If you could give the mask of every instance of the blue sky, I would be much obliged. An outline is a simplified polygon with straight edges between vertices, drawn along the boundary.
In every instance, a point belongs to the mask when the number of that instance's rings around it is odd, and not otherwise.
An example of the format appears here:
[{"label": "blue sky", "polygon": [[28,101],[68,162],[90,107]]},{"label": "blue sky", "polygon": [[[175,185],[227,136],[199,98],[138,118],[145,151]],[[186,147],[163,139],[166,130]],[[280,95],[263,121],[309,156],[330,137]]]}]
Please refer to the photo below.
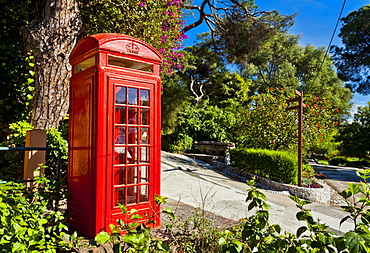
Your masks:
[{"label": "blue sky", "polygon": [[[313,45],[317,47],[324,46],[328,46],[344,1],[345,0],[255,0],[255,4],[259,7],[260,10],[276,10],[282,14],[290,15],[291,14],[298,13],[298,15],[295,19],[295,25],[290,29],[290,33],[300,35],[302,36],[300,42],[303,47],[309,44]],[[361,6],[370,4],[370,0],[347,0],[343,12],[342,17],[344,17],[352,11],[359,9]],[[370,96],[363,96],[355,93],[353,101],[354,103],[354,112],[357,107],[366,105],[369,100],[370,102]],[[191,45],[195,39],[196,34],[207,31],[207,27],[201,26],[186,34],[190,37],[186,42],[186,45]],[[333,39],[332,45],[341,45],[341,39],[337,36],[341,27],[341,22]],[[195,4],[200,3],[202,0],[194,0]]]}]

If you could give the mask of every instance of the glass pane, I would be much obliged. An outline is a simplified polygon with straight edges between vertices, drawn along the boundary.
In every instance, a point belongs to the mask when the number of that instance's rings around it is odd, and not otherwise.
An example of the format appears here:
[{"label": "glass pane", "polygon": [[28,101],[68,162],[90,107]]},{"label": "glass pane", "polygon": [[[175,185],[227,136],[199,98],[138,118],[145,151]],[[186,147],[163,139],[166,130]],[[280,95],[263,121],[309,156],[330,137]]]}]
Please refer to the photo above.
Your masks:
[{"label": "glass pane", "polygon": [[128,150],[127,158],[128,162],[128,164],[136,164],[138,159],[137,158],[137,147],[129,147]]},{"label": "glass pane", "polygon": [[137,140],[138,136],[138,128],[134,127],[129,127],[128,130],[128,144],[137,144],[138,142]]},{"label": "glass pane", "polygon": [[81,62],[74,66],[74,73],[76,73],[84,70],[90,67],[95,65],[95,56],[92,57],[87,59]]},{"label": "glass pane", "polygon": [[[110,65],[127,68],[135,69],[145,71],[152,73],[153,71],[153,65],[141,62],[138,62],[126,59],[118,58],[119,57],[108,56],[108,64]],[[131,53],[138,53],[137,48],[133,48],[131,47],[128,51]],[[130,46],[133,44],[127,44]]]},{"label": "glass pane", "polygon": [[140,188],[140,200],[138,201],[142,202],[145,202],[149,200],[148,195],[148,185],[141,185]]},{"label": "glass pane", "polygon": [[115,188],[114,196],[115,202],[115,206],[118,206],[118,203],[122,204],[126,204],[124,203],[125,199],[125,190],[127,189],[123,188],[117,188],[116,190]]},{"label": "glass pane", "polygon": [[149,109],[141,109],[141,124],[144,125],[149,125]]},{"label": "glass pane", "polygon": [[126,87],[121,87],[117,86],[115,87],[116,99],[116,103],[121,104],[126,104]]},{"label": "glass pane", "polygon": [[131,187],[127,187],[127,204],[130,204],[137,203],[137,186],[133,186]]},{"label": "glass pane", "polygon": [[149,128],[141,128],[141,144],[149,144]]},{"label": "glass pane", "polygon": [[148,163],[149,161],[149,147],[140,147],[141,153],[140,163]]},{"label": "glass pane", "polygon": [[115,168],[114,181],[114,185],[123,185],[125,184],[126,172],[125,174],[126,168],[124,167],[118,167],[120,168]]},{"label": "glass pane", "polygon": [[148,166],[141,166],[140,169],[140,182],[138,183],[144,183],[148,182]]},{"label": "glass pane", "polygon": [[137,184],[137,180],[138,176],[137,173],[138,173],[137,169],[139,168],[135,167],[128,167],[127,184]]},{"label": "glass pane", "polygon": [[141,105],[144,106],[149,106],[149,90],[140,90],[140,95]]},{"label": "glass pane", "polygon": [[138,105],[138,89],[134,88],[128,88],[128,104],[131,105]]},{"label": "glass pane", "polygon": [[124,127],[116,127],[115,130],[115,144],[125,144],[126,142],[126,128]]},{"label": "glass pane", "polygon": [[129,124],[138,124],[138,109],[136,108],[128,108],[128,120]]},{"label": "glass pane", "polygon": [[115,165],[124,164],[126,163],[126,147],[117,147],[117,145],[114,149],[114,163]]},{"label": "glass pane", "polygon": [[115,124],[126,124],[126,107],[120,107],[116,106],[115,117]]}]

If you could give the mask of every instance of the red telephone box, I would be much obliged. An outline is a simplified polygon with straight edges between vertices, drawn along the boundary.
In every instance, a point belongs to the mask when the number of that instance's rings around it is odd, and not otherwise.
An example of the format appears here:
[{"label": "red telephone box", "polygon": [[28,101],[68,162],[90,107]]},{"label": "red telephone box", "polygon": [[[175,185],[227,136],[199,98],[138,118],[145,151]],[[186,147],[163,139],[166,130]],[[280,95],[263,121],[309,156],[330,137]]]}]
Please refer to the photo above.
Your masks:
[{"label": "red telephone box", "polygon": [[118,203],[123,204],[129,209],[137,209],[140,215],[145,218],[144,213],[154,217],[156,222],[153,226],[159,226],[159,211],[154,200],[154,195],[160,195],[160,88],[159,66],[161,62],[161,56],[152,46],[138,39],[120,34],[98,34],[83,38],[75,47],[70,56],[70,60],[73,70],[70,85],[69,157],[68,178],[68,210],[71,215],[70,227],[90,238],[95,237],[97,233],[103,230],[109,231],[109,224],[115,223],[116,219],[127,220],[120,210]]}]

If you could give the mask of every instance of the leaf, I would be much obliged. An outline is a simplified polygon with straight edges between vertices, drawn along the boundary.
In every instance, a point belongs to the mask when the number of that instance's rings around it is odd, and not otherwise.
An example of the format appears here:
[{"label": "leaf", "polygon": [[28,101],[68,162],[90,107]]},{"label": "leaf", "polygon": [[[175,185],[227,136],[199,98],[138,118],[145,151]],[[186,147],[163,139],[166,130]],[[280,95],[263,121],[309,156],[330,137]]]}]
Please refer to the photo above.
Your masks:
[{"label": "leaf", "polygon": [[256,201],[252,201],[248,206],[248,211],[252,210],[253,208],[257,206],[257,205]]},{"label": "leaf", "polygon": [[340,194],[343,198],[347,199],[351,197],[352,195],[351,191],[349,190],[343,190],[345,191],[339,192],[339,196]]},{"label": "leaf", "polygon": [[141,215],[135,214],[131,216],[130,219],[131,220],[138,219],[142,219],[143,217]]},{"label": "leaf", "polygon": [[103,245],[109,240],[110,240],[110,236],[107,232],[103,231],[101,232],[95,237],[95,241],[102,243],[100,244]]},{"label": "leaf", "polygon": [[170,252],[170,248],[168,244],[165,243],[161,240],[160,239],[157,243],[157,248],[162,251],[166,252]]},{"label": "leaf", "polygon": [[306,226],[303,226],[299,228],[298,229],[296,233],[297,237],[300,237],[304,232],[308,230]]},{"label": "leaf", "polygon": [[118,205],[123,214],[126,214],[127,212],[127,207],[119,203],[118,204]]},{"label": "leaf", "polygon": [[361,190],[359,186],[359,185],[353,183],[349,183],[348,185],[349,189],[353,195],[354,195],[361,192]]},{"label": "leaf", "polygon": [[367,241],[368,237],[365,235],[364,237],[354,232],[350,232],[352,231],[348,232],[344,235],[345,240],[345,244],[349,252],[365,252],[363,248],[360,243],[362,241]]},{"label": "leaf", "polygon": [[220,239],[219,237],[218,244],[219,245],[223,245],[227,243],[226,239],[222,237]]},{"label": "leaf", "polygon": [[168,214],[169,216],[172,220],[176,220],[176,218],[173,212],[172,208],[165,208],[167,209],[162,209],[162,213]]},{"label": "leaf", "polygon": [[301,211],[297,213],[296,216],[297,220],[301,221],[306,220],[306,213],[302,211]]},{"label": "leaf", "polygon": [[340,221],[340,226],[348,219],[350,218],[350,215],[349,215],[345,217]]}]

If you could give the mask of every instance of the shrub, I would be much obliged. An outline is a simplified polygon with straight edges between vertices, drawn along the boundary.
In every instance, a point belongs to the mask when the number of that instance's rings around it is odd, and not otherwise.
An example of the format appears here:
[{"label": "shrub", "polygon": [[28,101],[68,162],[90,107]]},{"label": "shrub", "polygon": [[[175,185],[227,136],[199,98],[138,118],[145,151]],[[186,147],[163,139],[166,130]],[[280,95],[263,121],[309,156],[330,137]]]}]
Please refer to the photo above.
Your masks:
[{"label": "shrub", "polygon": [[59,212],[49,210],[49,205],[52,200],[44,193],[51,194],[46,190],[50,190],[54,187],[48,179],[44,178],[38,178],[36,183],[44,185],[37,191],[27,191],[25,185],[13,183],[0,184],[0,252],[56,252],[56,249],[69,249],[68,243],[63,240],[67,230],[67,226],[63,223],[64,219],[63,215]]},{"label": "shrub", "polygon": [[[0,151],[0,179],[5,180],[19,180],[23,179],[23,171],[24,151]],[[18,121],[20,122],[10,124],[9,127],[11,134],[7,136],[7,140],[3,142],[0,142],[0,146],[5,147],[24,147],[26,138],[26,131],[34,129],[31,125],[25,121]]]},{"label": "shrub", "polygon": [[297,184],[297,169],[298,165],[296,155],[288,152],[257,149],[250,149],[242,148],[240,149],[235,149],[230,151],[231,156],[231,160],[234,162],[236,167],[254,174],[268,178],[275,181],[290,184]]},{"label": "shrub", "polygon": [[348,162],[347,159],[348,158],[342,157],[335,157],[331,159],[327,162],[331,165],[337,166],[346,164]]},{"label": "shrub", "polygon": [[185,134],[171,134],[163,136],[162,139],[163,144],[162,149],[169,152],[176,153],[183,153],[192,148],[193,143],[193,139],[189,136]]},{"label": "shrub", "polygon": [[349,161],[344,165],[351,167],[361,168],[365,167],[369,167],[370,165],[369,161],[368,161],[364,159],[361,160]]},{"label": "shrub", "polygon": [[[24,157],[24,151],[2,151],[0,154],[0,179],[5,180],[19,180],[23,179],[23,173],[24,169],[23,165]],[[66,178],[68,155],[68,142],[63,137],[63,133],[54,128],[46,130],[45,129],[47,138],[46,143],[48,147],[61,148],[61,169],[62,179]],[[11,134],[7,136],[7,141],[0,142],[0,146],[5,147],[24,147],[26,139],[26,131],[34,129],[31,125],[25,121],[18,121],[20,122],[13,123],[8,126],[11,131]],[[58,152],[53,150],[46,152],[46,165],[50,168],[46,174],[52,178],[56,178],[57,170],[57,158]]]}]

